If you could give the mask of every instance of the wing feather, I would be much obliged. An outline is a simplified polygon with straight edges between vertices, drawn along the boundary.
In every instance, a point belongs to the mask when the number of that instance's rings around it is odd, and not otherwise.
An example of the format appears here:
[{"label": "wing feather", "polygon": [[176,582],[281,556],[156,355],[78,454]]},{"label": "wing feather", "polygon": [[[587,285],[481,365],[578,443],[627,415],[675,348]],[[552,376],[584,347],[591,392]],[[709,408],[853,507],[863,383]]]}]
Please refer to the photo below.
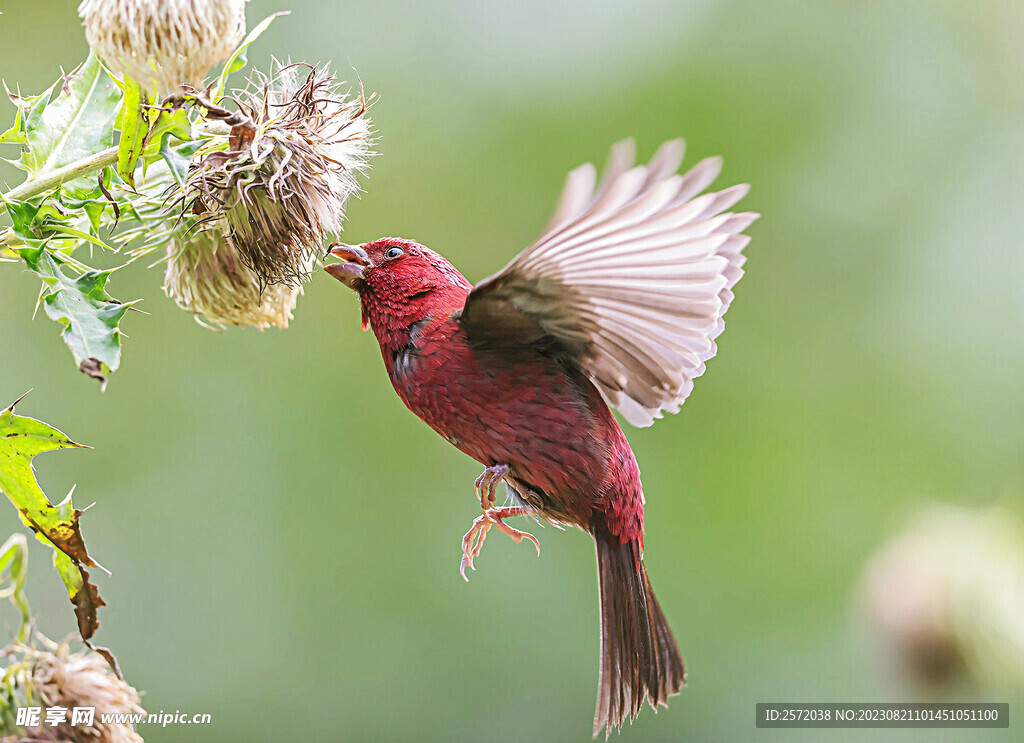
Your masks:
[{"label": "wing feather", "polygon": [[728,212],[748,191],[746,184],[703,194],[721,171],[721,158],[706,158],[684,174],[677,174],[686,148],[681,139],[664,143],[646,166],[635,166],[635,145],[630,139],[613,146],[601,180],[591,164],[572,170],[543,236],[500,271],[474,287],[462,316],[469,331],[505,343],[528,343],[552,337],[593,381],[605,399],[633,425],[648,426],[665,412],[677,412],[716,351],[715,339],[724,329],[723,316],[733,298],[732,288],[741,277],[748,236],[742,234],[759,215]]}]

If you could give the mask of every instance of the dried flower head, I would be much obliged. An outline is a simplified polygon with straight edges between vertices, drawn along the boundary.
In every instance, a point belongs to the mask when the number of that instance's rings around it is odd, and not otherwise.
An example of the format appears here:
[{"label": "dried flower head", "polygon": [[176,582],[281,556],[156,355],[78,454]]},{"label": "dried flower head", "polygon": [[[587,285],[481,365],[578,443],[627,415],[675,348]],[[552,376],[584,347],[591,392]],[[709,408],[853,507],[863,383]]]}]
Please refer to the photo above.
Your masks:
[{"label": "dried flower head", "polygon": [[258,278],[252,270],[243,263],[228,234],[226,223],[213,223],[169,242],[164,290],[179,306],[216,325],[252,326],[262,329],[269,327],[287,328],[301,291],[301,287],[276,284],[267,287],[261,292]]},{"label": "dried flower head", "polygon": [[228,58],[241,40],[245,30],[245,0],[83,0],[79,7],[89,45],[116,73],[128,76],[142,84],[155,85],[161,90],[169,92],[186,83],[202,89],[206,74],[212,66]]},{"label": "dried flower head", "polygon": [[978,510],[936,504],[919,512],[908,528],[878,551],[865,570],[861,586],[861,603],[866,616],[903,674],[919,685],[931,688],[970,680],[992,690],[1024,692],[1024,525],[1014,513],[1000,507]]},{"label": "dried flower head", "polygon": [[230,237],[243,264],[256,274],[261,288],[281,284],[294,287],[309,277],[315,257],[322,255],[327,234],[341,231],[347,199],[359,191],[358,176],[367,170],[372,141],[366,101],[362,93],[352,98],[338,92],[334,76],[325,69],[297,63],[275,71],[268,77],[257,73],[247,89],[234,92],[239,111],[209,109],[211,117],[219,116],[232,126],[229,134],[225,134],[209,149],[218,148],[193,164],[186,188],[186,202],[201,219],[226,220]]},{"label": "dried flower head", "polygon": [[[62,707],[68,710],[67,721],[56,726],[50,726],[43,721],[40,726],[25,728],[26,739],[36,741],[63,741],[69,743],[142,743],[143,739],[130,723],[103,723],[101,714],[143,714],[139,694],[131,685],[116,676],[105,659],[96,652],[85,650],[72,653],[67,642],[58,645],[39,637],[51,649],[43,650],[18,643],[7,650],[10,662],[6,670],[5,679],[11,701],[22,706]],[[95,712],[92,722],[71,725],[71,710],[76,707],[94,707]]]}]

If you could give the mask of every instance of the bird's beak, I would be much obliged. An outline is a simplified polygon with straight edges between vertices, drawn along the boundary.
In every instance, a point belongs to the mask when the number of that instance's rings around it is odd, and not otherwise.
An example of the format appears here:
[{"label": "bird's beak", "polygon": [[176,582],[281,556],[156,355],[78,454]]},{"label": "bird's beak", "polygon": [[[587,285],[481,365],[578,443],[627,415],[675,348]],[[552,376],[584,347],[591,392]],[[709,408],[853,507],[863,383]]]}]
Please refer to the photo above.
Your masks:
[{"label": "bird's beak", "polygon": [[351,288],[355,289],[357,282],[362,280],[366,268],[372,267],[373,263],[361,246],[355,246],[344,244],[337,244],[328,252],[342,261],[342,262],[325,265],[324,270],[337,279]]}]

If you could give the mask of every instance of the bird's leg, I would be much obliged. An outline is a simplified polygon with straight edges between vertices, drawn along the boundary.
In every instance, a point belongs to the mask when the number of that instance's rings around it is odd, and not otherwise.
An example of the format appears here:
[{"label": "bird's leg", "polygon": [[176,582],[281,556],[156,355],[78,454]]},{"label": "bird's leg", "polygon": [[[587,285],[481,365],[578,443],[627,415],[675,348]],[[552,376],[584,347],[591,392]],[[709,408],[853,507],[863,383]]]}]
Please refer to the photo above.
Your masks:
[{"label": "bird's leg", "polygon": [[496,488],[510,472],[508,465],[496,465],[485,469],[476,481],[476,493],[480,500],[483,514],[475,519],[470,529],[465,536],[462,543],[463,553],[460,569],[461,576],[468,581],[465,571],[467,567],[475,569],[473,561],[480,553],[486,534],[493,525],[518,543],[526,539],[531,540],[540,555],[539,541],[531,534],[513,528],[504,523],[503,519],[518,516],[530,515],[529,509],[519,506],[494,508]]}]

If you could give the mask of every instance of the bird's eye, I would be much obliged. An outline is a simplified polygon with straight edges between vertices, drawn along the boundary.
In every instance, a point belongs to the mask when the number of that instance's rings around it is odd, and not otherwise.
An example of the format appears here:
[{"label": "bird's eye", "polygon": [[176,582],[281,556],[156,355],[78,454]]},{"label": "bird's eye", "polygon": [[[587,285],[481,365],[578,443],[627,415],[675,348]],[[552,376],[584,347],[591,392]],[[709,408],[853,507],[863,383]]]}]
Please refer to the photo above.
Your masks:
[{"label": "bird's eye", "polygon": [[388,248],[384,254],[385,259],[391,260],[403,255],[405,251],[401,247],[393,245]]}]

